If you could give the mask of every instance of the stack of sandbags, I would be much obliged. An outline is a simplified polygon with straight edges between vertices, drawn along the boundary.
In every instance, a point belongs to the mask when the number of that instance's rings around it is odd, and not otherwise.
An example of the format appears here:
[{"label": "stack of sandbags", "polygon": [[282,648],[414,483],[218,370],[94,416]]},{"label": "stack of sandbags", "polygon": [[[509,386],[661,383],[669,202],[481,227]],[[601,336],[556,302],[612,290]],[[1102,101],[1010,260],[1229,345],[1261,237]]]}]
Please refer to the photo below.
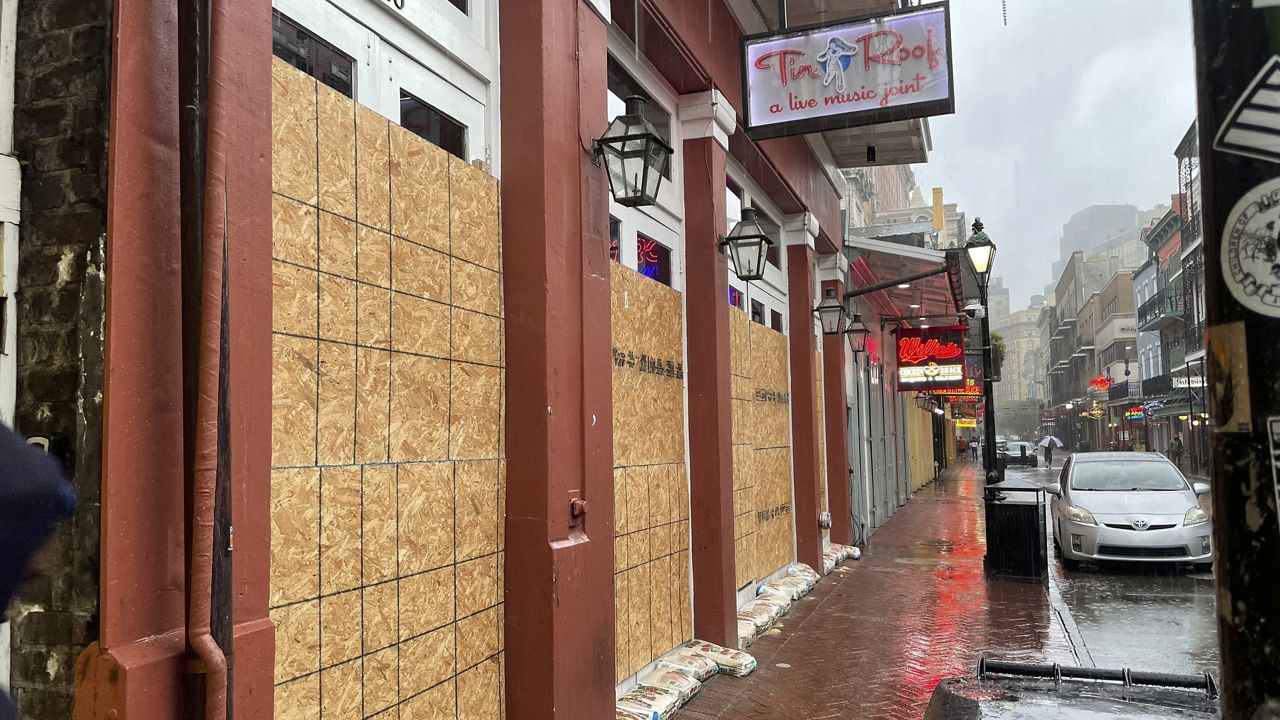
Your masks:
[{"label": "stack of sandbags", "polygon": [[724,647],[711,643],[694,639],[685,644],[683,648],[694,651],[716,663],[720,673],[739,677],[748,675],[756,667],[756,661],[752,656],[742,651]]},{"label": "stack of sandbags", "polygon": [[615,704],[615,720],[659,720],[659,715],[653,711],[625,708]]}]

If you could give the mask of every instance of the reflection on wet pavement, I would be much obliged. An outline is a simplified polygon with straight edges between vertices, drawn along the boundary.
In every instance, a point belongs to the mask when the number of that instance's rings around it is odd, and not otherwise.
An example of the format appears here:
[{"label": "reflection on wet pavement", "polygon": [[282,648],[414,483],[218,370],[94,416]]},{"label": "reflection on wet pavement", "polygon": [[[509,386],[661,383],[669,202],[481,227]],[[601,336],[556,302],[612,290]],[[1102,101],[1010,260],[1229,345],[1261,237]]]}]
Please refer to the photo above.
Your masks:
[{"label": "reflection on wet pavement", "polygon": [[[939,680],[974,675],[978,658],[1176,672],[1217,672],[1213,583],[1170,568],[1129,567],[1084,570],[1065,574],[1056,560],[1050,584],[984,578],[983,567],[986,545],[982,506],[982,477],[975,465],[966,464],[921,491],[875,534],[860,563],[850,563],[826,578],[783,619],[779,631],[766,634],[748,649],[760,664],[748,678],[716,678],[676,716],[682,720],[713,718],[920,718]],[[1027,469],[1027,479],[1049,483],[1057,474]]]}]

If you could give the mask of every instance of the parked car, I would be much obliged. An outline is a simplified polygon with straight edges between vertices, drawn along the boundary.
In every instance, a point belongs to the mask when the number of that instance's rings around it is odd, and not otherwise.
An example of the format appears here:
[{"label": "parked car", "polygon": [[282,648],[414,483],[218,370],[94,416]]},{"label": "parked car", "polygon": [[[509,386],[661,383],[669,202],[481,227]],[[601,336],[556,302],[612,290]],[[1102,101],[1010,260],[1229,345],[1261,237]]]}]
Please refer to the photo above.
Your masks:
[{"label": "parked car", "polygon": [[1019,465],[1031,467],[1038,467],[1039,458],[1036,454],[1036,447],[1030,443],[1021,441],[1008,441],[1004,448],[998,449],[997,460],[1004,465]]},{"label": "parked car", "polygon": [[1195,563],[1201,570],[1210,567],[1213,559],[1211,520],[1199,503],[1199,496],[1210,493],[1208,484],[1190,483],[1175,465],[1159,453],[1095,452],[1074,454],[1064,464],[1057,484],[1045,488],[1051,496],[1051,517],[1054,545],[1068,568],[1086,560]]}]

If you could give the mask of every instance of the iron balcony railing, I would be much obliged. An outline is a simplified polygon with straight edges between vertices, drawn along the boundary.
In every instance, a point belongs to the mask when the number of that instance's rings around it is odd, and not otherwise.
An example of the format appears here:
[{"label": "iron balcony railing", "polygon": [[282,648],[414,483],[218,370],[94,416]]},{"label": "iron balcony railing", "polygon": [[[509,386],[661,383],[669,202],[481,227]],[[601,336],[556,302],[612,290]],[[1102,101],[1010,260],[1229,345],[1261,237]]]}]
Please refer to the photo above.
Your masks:
[{"label": "iron balcony railing", "polygon": [[1203,350],[1205,346],[1204,344],[1205,324],[1204,322],[1193,324],[1187,324],[1184,334],[1184,353],[1187,355]]},{"label": "iron balcony railing", "polygon": [[1181,320],[1183,309],[1183,300],[1181,292],[1176,292],[1167,287],[1156,292],[1154,296],[1141,305],[1137,313],[1138,331],[1156,331]]},{"label": "iron balcony railing", "polygon": [[1143,396],[1148,398],[1157,397],[1169,394],[1173,391],[1173,380],[1170,374],[1167,373],[1142,380],[1142,392]]},{"label": "iron balcony railing", "polygon": [[1110,387],[1108,391],[1108,400],[1111,401],[1123,400],[1132,397],[1138,397],[1136,383],[1132,383],[1127,381],[1120,381]]}]

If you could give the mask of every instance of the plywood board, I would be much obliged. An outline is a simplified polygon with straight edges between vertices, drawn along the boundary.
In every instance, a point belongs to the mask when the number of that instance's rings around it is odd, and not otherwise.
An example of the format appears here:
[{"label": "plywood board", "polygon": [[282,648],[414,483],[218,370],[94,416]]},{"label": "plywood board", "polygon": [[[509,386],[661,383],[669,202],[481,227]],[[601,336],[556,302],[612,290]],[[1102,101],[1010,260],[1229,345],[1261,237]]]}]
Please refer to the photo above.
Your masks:
[{"label": "plywood board", "polygon": [[273,65],[273,288],[272,616],[277,622],[276,717],[308,718],[410,716],[444,718],[501,716],[504,466],[502,451],[504,360],[498,181],[277,60]]},{"label": "plywood board", "polygon": [[677,292],[616,263],[611,267],[615,486],[615,589],[617,618],[615,672],[619,683],[658,656],[691,637],[684,617],[689,595],[688,552],[688,483],[685,467],[685,427],[682,298]]}]

